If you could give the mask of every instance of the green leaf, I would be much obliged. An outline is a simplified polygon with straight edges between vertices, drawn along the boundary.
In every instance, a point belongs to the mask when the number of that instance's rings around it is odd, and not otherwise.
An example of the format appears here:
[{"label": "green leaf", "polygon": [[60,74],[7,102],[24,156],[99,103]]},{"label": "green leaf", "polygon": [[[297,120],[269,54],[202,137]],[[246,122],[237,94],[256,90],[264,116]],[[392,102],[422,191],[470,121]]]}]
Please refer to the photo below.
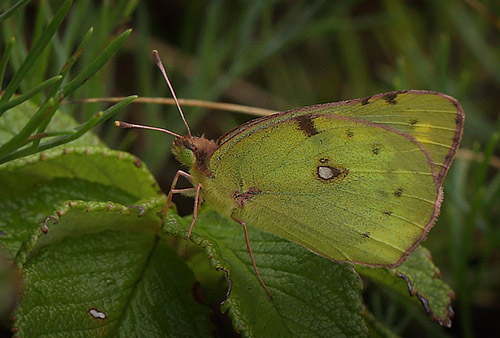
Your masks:
[{"label": "green leaf", "polygon": [[[246,247],[243,231],[240,226],[223,218],[207,207],[203,207],[199,214],[191,239],[195,243],[204,247],[212,267],[225,270],[232,285],[231,293],[222,310],[227,310],[236,330],[246,337],[276,337],[295,336],[300,337],[367,336],[368,332],[364,323],[363,306],[360,299],[361,281],[351,265],[333,262],[312,253],[303,247],[254,228],[249,227],[249,237],[256,262],[263,279],[273,295],[272,301],[258,281],[252,266]],[[169,211],[163,230],[168,234],[178,235],[185,238],[191,221],[189,217],[183,219]]]},{"label": "green leaf", "polygon": [[380,268],[374,269],[360,266],[356,266],[356,270],[362,275],[388,288],[404,297],[411,297],[413,302],[417,303],[420,302],[428,314],[441,325],[447,327],[451,327],[451,319],[454,313],[451,307],[451,302],[454,298],[454,294],[450,287],[441,279],[441,275],[438,268],[433,264],[429,251],[421,246],[408,256],[404,263],[395,269],[388,269]]},{"label": "green leaf", "polygon": [[138,200],[161,196],[156,182],[142,162],[135,157],[127,153],[114,151],[101,147],[88,147],[80,146],[54,149],[37,155],[32,155],[0,166],[0,179],[2,186],[0,193],[0,229],[6,234],[0,237],[0,249],[4,249],[13,257],[23,241],[32,234],[33,229],[39,228],[45,218],[57,206],[68,200],[103,201],[112,201],[126,205],[137,204]]},{"label": "green leaf", "polygon": [[23,337],[45,336],[58,337],[76,336],[83,337],[116,337],[145,336],[149,337],[208,336],[211,332],[208,309],[196,303],[192,296],[192,287],[196,282],[193,275],[184,262],[155,235],[162,221],[156,214],[165,201],[161,198],[149,200],[142,216],[138,217],[136,212],[114,203],[78,202],[63,205],[54,211],[59,223],[48,226],[46,234],[40,231],[33,234],[20,251],[16,259],[22,266],[24,290],[15,314],[17,335]]}]

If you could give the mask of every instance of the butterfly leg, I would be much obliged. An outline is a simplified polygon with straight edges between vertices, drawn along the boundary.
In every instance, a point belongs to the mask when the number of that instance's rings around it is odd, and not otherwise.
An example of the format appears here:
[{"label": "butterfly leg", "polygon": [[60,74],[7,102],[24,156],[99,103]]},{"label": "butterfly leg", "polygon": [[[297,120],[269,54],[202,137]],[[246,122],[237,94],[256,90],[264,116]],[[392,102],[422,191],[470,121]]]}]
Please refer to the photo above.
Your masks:
[{"label": "butterfly leg", "polygon": [[233,215],[232,217],[234,220],[242,225],[244,230],[245,238],[248,252],[249,252],[252,264],[255,272],[257,276],[260,283],[263,287],[270,298],[273,299],[273,297],[271,293],[263,281],[257,268],[253,254],[252,250],[251,249],[249,238],[246,223],[243,221],[238,219]]},{"label": "butterfly leg", "polygon": [[175,188],[177,184],[179,177],[182,176],[189,180],[188,181],[192,182],[192,176],[188,173],[185,172],[181,170],[179,170],[174,177],[174,178],[171,185],[170,190],[167,196],[167,200],[164,207],[162,211],[163,213],[163,224],[165,221],[166,215],[172,201],[172,197],[174,193],[178,193],[190,191],[194,190],[196,188],[178,189]]},{"label": "butterfly leg", "polygon": [[194,225],[197,219],[198,213],[202,200],[200,197],[201,183],[198,183],[197,188],[194,187],[182,189],[176,189],[176,187],[179,177],[182,176],[192,182],[192,176],[184,171],[179,170],[174,177],[171,186],[167,199],[166,203],[163,209],[163,222],[165,222],[165,218],[168,210],[172,201],[173,194],[178,193],[186,192],[196,190],[194,206],[193,215],[193,219],[190,225],[188,233],[186,240],[185,251],[187,252],[188,243],[191,236]]},{"label": "butterfly leg", "polygon": [[193,213],[193,219],[190,225],[190,226],[186,240],[185,251],[187,252],[188,245],[192,232],[193,229],[198,216],[198,213],[202,200],[200,197],[201,183],[198,183],[196,190],[194,206]]}]

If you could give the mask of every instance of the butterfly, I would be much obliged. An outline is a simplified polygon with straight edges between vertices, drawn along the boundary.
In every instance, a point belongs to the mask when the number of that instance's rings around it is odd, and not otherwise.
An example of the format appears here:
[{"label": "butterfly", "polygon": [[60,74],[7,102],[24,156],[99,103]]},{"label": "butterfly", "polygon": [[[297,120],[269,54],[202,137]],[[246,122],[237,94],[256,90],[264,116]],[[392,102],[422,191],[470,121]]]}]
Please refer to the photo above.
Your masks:
[{"label": "butterfly", "polygon": [[[442,184],[454,158],[461,140],[465,116],[462,107],[456,99],[441,93],[422,90],[395,91],[357,99],[317,105],[287,111],[255,119],[233,129],[215,141],[192,136],[157,53],[153,52],[173,95],[189,134],[185,137],[160,128],[116,122],[118,127],[151,129],[167,132],[175,137],[172,148],[173,155],[190,171],[179,170],[175,176],[167,200],[166,211],[175,193],[195,192],[194,215],[189,231],[190,237],[202,200],[207,203],[220,214],[242,225],[245,235],[246,243],[256,275],[268,294],[272,297],[260,275],[251,248],[247,228],[248,224],[301,245],[313,252],[331,260],[354,263],[372,267],[397,267],[424,240],[437,219],[443,197]],[[194,187],[186,189],[176,189],[179,177],[187,178]]]}]

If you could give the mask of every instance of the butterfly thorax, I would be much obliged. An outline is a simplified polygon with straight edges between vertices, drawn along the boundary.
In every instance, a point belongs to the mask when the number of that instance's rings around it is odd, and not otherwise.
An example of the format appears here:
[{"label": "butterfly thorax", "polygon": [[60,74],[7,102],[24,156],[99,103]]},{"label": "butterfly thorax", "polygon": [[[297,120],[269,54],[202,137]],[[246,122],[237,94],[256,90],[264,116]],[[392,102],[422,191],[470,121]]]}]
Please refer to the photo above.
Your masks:
[{"label": "butterfly thorax", "polygon": [[173,154],[180,162],[194,171],[207,177],[211,177],[212,174],[209,169],[208,166],[210,159],[218,146],[215,142],[202,136],[201,137],[183,136],[174,139],[172,150]]}]

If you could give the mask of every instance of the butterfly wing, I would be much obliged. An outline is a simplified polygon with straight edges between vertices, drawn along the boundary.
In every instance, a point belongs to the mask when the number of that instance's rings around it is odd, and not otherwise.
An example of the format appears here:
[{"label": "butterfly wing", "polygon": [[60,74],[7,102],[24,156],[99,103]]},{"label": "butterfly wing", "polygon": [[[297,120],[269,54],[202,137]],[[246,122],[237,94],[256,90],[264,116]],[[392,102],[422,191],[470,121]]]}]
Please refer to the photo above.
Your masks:
[{"label": "butterfly wing", "polygon": [[316,253],[335,260],[355,262],[373,266],[383,265],[388,266],[400,264],[409,252],[424,238],[436,220],[442,197],[441,185],[460,141],[463,122],[463,111],[455,100],[442,94],[419,91],[380,94],[369,98],[304,108],[254,120],[230,132],[219,140],[220,146],[209,161],[213,176],[203,187],[206,200],[221,213],[234,216],[256,227],[303,245]]}]

